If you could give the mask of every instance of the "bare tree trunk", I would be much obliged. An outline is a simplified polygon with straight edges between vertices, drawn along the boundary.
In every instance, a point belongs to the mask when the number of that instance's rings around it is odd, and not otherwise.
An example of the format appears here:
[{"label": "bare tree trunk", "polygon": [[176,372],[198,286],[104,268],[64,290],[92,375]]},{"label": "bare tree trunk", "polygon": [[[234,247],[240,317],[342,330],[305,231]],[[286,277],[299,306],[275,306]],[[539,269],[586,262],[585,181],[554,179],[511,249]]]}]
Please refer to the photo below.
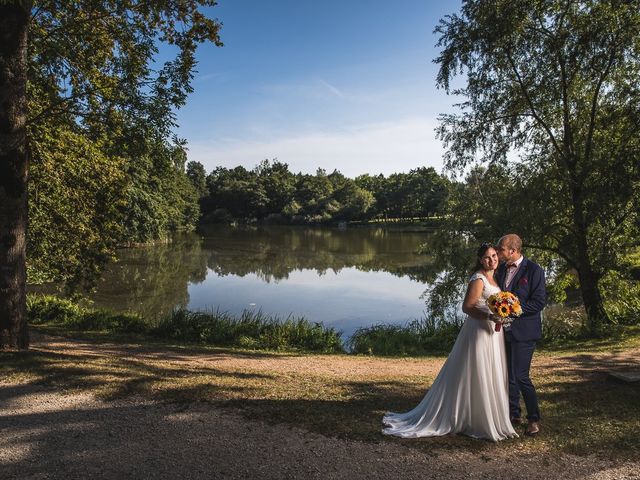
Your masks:
[{"label": "bare tree trunk", "polygon": [[27,349],[29,343],[26,313],[26,272],[27,186],[29,157],[26,130],[27,106],[26,88],[27,76],[27,37],[31,6],[31,1],[14,0],[0,3],[0,342],[22,349]]}]

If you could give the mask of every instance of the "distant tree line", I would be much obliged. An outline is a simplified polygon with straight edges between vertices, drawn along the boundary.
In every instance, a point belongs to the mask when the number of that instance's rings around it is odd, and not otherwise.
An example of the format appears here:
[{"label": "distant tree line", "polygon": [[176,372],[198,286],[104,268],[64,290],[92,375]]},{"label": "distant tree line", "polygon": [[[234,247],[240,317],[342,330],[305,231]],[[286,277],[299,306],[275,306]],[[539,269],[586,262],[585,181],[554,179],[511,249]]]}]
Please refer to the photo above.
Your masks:
[{"label": "distant tree line", "polygon": [[444,213],[450,187],[450,181],[436,172],[433,168],[419,167],[407,173],[396,173],[389,176],[363,174],[351,180],[335,169],[331,174],[320,168],[314,174],[292,173],[285,162],[264,160],[251,171],[241,166],[233,168],[217,167],[207,175],[202,165],[197,162],[189,162],[186,173],[200,196],[201,219],[203,223],[227,223],[235,221],[264,221],[278,223],[322,223],[386,218],[403,219],[430,217]]}]

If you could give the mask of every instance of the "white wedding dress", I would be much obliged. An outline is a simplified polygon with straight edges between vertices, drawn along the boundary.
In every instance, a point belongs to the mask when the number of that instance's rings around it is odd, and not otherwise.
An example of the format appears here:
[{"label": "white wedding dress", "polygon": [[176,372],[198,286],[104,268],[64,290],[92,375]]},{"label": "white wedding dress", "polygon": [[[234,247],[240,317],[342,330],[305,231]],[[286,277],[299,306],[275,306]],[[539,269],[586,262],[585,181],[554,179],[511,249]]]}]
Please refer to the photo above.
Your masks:
[{"label": "white wedding dress", "polygon": [[[404,413],[387,413],[384,417],[384,434],[407,438],[439,436],[451,433],[460,433],[473,437],[497,441],[518,436],[510,423],[508,395],[508,378],[504,340],[504,329],[495,333],[494,322],[467,317],[458,336],[449,356],[432,385],[420,403],[411,411]],[[489,296],[500,291],[499,287],[491,285],[484,275],[478,272],[471,277],[470,282],[479,278],[483,281],[484,289],[476,307],[488,311],[486,300]]]}]

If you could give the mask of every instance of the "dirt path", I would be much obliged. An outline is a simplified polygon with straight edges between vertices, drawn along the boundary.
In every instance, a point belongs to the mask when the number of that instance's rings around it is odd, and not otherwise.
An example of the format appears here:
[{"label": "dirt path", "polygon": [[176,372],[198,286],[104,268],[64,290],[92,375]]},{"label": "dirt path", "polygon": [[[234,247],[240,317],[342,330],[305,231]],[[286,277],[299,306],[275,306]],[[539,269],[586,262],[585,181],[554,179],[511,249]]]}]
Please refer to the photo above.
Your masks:
[{"label": "dirt path", "polygon": [[[412,447],[411,441],[361,441],[328,437],[283,425],[247,419],[233,410],[202,402],[168,404],[138,397],[109,401],[101,400],[89,393],[75,390],[61,392],[48,387],[16,382],[0,384],[0,479],[148,478],[159,479],[218,478],[233,479],[250,478],[361,479],[487,478],[640,479],[640,464],[632,462],[620,463],[596,458],[563,454],[538,456],[526,454],[513,458],[498,454],[492,458],[478,452],[444,449],[428,453]],[[394,360],[358,357],[308,356],[246,356],[230,353],[192,352],[112,345],[44,338],[34,343],[34,349],[46,353],[56,352],[87,357],[133,356],[150,361],[166,361],[190,369],[215,367],[216,371],[247,370],[303,374],[307,372],[326,375],[383,376],[400,372],[404,375],[435,375],[443,360],[422,359]],[[568,358],[541,357],[535,368],[605,368],[614,355]],[[624,353],[618,360],[640,365],[640,351]]]}]

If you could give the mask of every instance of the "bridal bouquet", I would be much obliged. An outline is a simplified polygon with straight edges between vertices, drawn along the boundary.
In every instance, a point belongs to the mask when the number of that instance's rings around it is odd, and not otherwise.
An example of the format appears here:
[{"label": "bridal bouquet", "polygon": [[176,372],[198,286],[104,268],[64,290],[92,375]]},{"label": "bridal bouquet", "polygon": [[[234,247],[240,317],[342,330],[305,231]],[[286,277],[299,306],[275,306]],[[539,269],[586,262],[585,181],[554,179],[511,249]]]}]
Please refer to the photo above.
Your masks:
[{"label": "bridal bouquet", "polygon": [[487,300],[487,305],[492,313],[501,318],[501,321],[496,323],[494,331],[499,332],[501,329],[502,324],[508,324],[512,322],[513,318],[521,315],[522,309],[519,299],[512,292],[502,291],[490,296]]}]

